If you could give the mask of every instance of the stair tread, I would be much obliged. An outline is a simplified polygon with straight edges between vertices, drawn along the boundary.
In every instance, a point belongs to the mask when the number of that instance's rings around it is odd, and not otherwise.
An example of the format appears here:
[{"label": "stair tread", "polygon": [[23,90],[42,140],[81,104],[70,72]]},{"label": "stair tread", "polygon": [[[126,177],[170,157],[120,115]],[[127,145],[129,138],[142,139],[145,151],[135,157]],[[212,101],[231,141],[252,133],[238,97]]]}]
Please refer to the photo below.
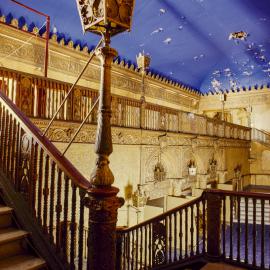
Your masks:
[{"label": "stair tread", "polygon": [[23,230],[20,230],[12,228],[7,228],[9,229],[1,229],[0,232],[0,244],[1,244],[16,240],[26,237],[29,233]]},{"label": "stair tread", "polygon": [[10,213],[14,210],[12,208],[2,205],[0,205],[0,215],[7,214],[8,213]]},{"label": "stair tread", "polygon": [[45,267],[46,264],[44,260],[33,256],[27,255],[19,255],[7,258],[0,260],[0,269],[5,270],[31,270],[40,269],[41,267]]}]

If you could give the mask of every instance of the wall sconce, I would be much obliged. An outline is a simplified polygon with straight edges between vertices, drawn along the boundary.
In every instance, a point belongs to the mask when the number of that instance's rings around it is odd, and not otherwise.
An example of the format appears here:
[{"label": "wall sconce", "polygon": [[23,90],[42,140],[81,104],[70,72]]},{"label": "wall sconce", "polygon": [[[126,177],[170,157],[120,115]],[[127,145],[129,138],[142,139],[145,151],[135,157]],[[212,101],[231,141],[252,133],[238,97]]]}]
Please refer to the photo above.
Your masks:
[{"label": "wall sconce", "polygon": [[195,167],[195,162],[194,160],[190,160],[188,166],[188,172],[189,176],[196,176],[197,170],[196,165]]},{"label": "wall sconce", "polygon": [[154,181],[156,182],[160,182],[165,180],[166,174],[164,167],[161,163],[162,162],[158,162],[155,166],[154,171]]}]

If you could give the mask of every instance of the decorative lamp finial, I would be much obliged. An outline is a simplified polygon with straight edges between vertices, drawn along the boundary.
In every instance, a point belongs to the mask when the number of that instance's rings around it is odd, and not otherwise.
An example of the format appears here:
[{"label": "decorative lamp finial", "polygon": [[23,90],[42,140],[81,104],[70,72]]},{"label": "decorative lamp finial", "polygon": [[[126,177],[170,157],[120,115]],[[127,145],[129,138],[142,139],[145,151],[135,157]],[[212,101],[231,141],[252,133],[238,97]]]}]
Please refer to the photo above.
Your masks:
[{"label": "decorative lamp finial", "polygon": [[139,69],[147,70],[149,68],[151,60],[151,57],[149,55],[145,55],[144,50],[141,54],[141,51],[138,56],[136,56],[137,65]]},{"label": "decorative lamp finial", "polygon": [[84,32],[89,31],[97,34],[101,34],[105,32],[106,28],[109,28],[111,31],[111,36],[115,35],[119,33],[130,29],[131,28],[133,9],[134,11],[135,0],[115,1],[117,0],[76,0],[78,10],[81,20],[82,27]]}]

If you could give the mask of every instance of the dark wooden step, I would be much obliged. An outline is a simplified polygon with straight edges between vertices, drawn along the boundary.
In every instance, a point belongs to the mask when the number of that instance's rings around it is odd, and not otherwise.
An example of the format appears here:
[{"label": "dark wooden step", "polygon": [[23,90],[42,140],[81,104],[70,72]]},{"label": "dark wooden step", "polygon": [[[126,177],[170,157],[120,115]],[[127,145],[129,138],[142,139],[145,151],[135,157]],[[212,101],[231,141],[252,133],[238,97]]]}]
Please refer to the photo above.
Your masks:
[{"label": "dark wooden step", "polygon": [[28,251],[27,246],[25,239],[29,234],[26,231],[20,230],[13,228],[9,228],[7,229],[1,229],[0,232],[0,258],[3,259],[8,257],[17,255],[24,254]]},{"label": "dark wooden step", "polygon": [[9,207],[1,205],[0,206],[0,229],[2,229],[7,228],[12,226],[12,213],[13,209]]},{"label": "dark wooden step", "polygon": [[3,270],[29,270],[46,269],[46,265],[45,261],[39,258],[33,256],[27,255],[17,255],[19,256],[15,256],[0,260],[0,269]]},{"label": "dark wooden step", "polygon": [[0,245],[2,245],[6,243],[21,239],[26,238],[28,236],[28,232],[21,230],[10,228],[6,229],[1,229],[0,232]]}]

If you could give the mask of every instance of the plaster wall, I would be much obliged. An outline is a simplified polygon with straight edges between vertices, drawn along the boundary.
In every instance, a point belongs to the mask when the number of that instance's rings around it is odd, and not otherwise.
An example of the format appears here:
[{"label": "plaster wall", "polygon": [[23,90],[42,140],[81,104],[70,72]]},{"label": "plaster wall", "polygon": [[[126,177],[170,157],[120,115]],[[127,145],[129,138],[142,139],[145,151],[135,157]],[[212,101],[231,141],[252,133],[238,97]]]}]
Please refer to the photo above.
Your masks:
[{"label": "plaster wall", "polygon": [[[270,91],[266,86],[262,89],[257,90],[253,88],[249,91],[245,91],[241,90],[238,92],[230,92],[226,94],[227,98],[225,104],[225,116],[227,115],[228,120],[236,124],[244,125],[268,131],[270,131],[270,122],[268,120],[270,113]],[[199,105],[199,112],[209,116],[210,117],[214,117],[218,111],[220,114],[222,110],[222,104],[220,100],[220,95],[216,94],[215,95],[209,94],[201,97]]]},{"label": "plaster wall", "polygon": [[[120,189],[119,196],[125,197],[124,191],[129,182],[133,188],[133,193],[137,188],[137,184],[142,184],[147,195],[151,199],[167,197],[164,207],[165,211],[175,207],[186,202],[187,199],[176,197],[166,196],[177,194],[178,185],[185,179],[189,182],[187,164],[191,159],[195,159],[198,173],[197,177],[198,187],[203,188],[200,182],[206,180],[209,174],[209,159],[214,156],[219,162],[218,170],[227,170],[226,181],[231,180],[234,176],[234,169],[236,165],[241,164],[243,174],[249,174],[249,168],[248,156],[249,152],[249,144],[244,142],[232,143],[227,142],[228,146],[219,148],[213,146],[213,138],[201,139],[196,143],[205,145],[202,147],[192,148],[192,144],[182,145],[174,145],[176,142],[172,140],[174,136],[181,138],[181,135],[168,134],[167,145],[154,145],[154,138],[146,144],[137,144],[115,143],[113,146],[114,150],[110,158],[110,167],[115,177],[114,185]],[[65,155],[88,180],[95,165],[96,156],[93,143],[74,143]],[[125,204],[119,211],[118,222],[119,226],[127,225],[127,218],[128,216],[130,226],[159,214],[163,212],[163,208],[157,207],[150,207],[137,210],[129,206],[132,202],[127,200]],[[166,179],[158,183],[154,183],[154,170],[155,166],[160,159],[165,168],[166,174]],[[60,151],[64,150],[67,144],[66,142],[55,142],[55,144]],[[160,132],[147,132],[148,136],[152,135],[154,137],[161,134]],[[130,143],[135,142],[130,138]],[[140,141],[143,138],[136,138]],[[186,143],[189,141],[186,137]]]}]

